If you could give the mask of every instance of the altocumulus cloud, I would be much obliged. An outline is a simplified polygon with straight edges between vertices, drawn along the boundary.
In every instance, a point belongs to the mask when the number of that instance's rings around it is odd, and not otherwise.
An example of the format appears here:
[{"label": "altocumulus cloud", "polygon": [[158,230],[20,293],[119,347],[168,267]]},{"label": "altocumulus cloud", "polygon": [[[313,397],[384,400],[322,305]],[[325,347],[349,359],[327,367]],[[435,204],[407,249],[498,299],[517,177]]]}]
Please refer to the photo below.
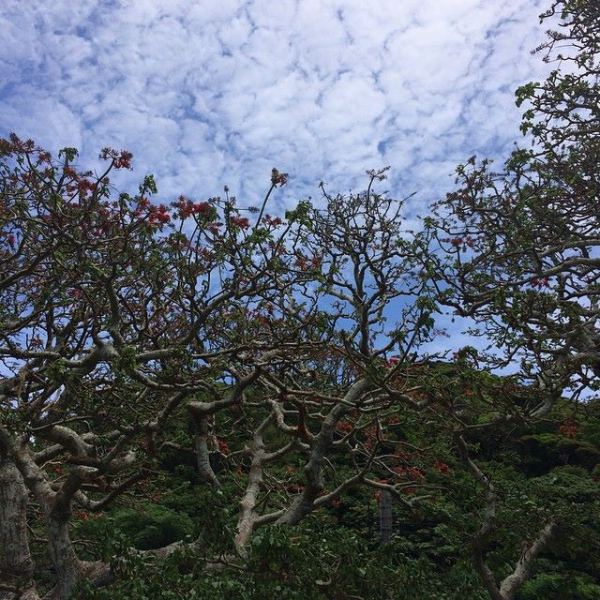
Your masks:
[{"label": "altocumulus cloud", "polygon": [[156,175],[163,201],[182,193],[198,198],[219,194],[227,183],[242,205],[256,204],[268,185],[271,167],[275,166],[293,176],[277,201],[287,203],[315,192],[319,181],[326,181],[332,191],[363,188],[365,169],[391,164],[390,188],[400,196],[417,190],[417,200],[425,205],[451,186],[454,166],[471,154],[501,156],[518,136],[519,111],[514,107],[514,89],[525,81],[542,78],[548,67],[528,52],[543,39],[537,16],[547,7],[538,0],[291,0],[267,1],[197,0],[53,0],[4,0],[0,7],[0,136],[13,131],[54,151],[65,145],[79,147],[84,165],[94,161],[101,147],[127,148],[136,155],[132,184],[150,171]]}]

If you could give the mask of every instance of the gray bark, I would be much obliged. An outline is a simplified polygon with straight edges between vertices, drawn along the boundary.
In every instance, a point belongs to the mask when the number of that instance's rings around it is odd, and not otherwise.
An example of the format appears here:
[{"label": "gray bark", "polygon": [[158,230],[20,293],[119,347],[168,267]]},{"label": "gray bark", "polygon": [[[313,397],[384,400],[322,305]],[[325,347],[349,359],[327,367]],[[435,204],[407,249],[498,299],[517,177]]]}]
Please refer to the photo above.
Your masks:
[{"label": "gray bark", "polygon": [[26,437],[15,441],[13,448],[13,453],[15,464],[19,471],[27,488],[31,491],[42,510],[44,516],[47,532],[49,552],[56,572],[57,584],[50,597],[54,600],[67,600],[72,594],[82,575],[82,565],[77,558],[69,535],[68,524],[70,516],[71,496],[64,493],[64,488],[59,492],[54,492],[41,469],[35,462],[27,446]]},{"label": "gray bark", "polygon": [[0,463],[0,549],[0,570],[2,574],[8,573],[20,576],[26,576],[32,573],[33,568],[28,545],[26,516],[27,498],[27,490],[20,474],[13,462],[8,459],[2,459]]},{"label": "gray bark", "polygon": [[474,462],[469,456],[467,445],[462,436],[457,436],[456,439],[461,457],[475,478],[484,487],[486,503],[483,522],[473,541],[473,563],[492,600],[512,600],[519,589],[529,577],[532,565],[540,552],[548,543],[557,530],[557,524],[553,521],[548,522],[542,529],[518,560],[512,573],[498,584],[492,571],[486,563],[485,555],[489,547],[489,538],[496,528],[497,493],[490,479]]},{"label": "gray bark", "polygon": [[38,597],[31,580],[33,568],[28,542],[26,517],[27,499],[28,493],[20,473],[13,462],[7,458],[0,458],[0,600],[12,600],[17,597],[34,599]]},{"label": "gray bark", "polygon": [[359,404],[363,397],[373,386],[367,378],[356,381],[351,387],[342,401],[335,405],[328,415],[323,421],[319,432],[314,438],[310,454],[310,458],[304,469],[306,484],[304,491],[298,496],[289,509],[276,521],[278,524],[295,525],[315,508],[315,502],[325,486],[323,475],[323,467],[327,453],[333,441],[335,424]]}]

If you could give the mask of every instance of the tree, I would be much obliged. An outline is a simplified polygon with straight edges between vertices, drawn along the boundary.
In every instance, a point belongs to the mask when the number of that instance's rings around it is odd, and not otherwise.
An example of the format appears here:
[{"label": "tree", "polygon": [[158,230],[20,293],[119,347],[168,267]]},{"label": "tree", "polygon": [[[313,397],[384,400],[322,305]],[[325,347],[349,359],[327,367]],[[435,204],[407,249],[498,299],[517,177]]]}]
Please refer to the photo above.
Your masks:
[{"label": "tree", "polygon": [[[299,585],[308,597],[346,598],[369,592],[345,564],[361,569],[364,555],[383,599],[394,595],[384,584],[416,586],[415,597],[450,598],[449,580],[479,599],[507,600],[536,589],[524,583],[543,559],[551,565],[545,581],[555,582],[557,544],[577,550],[598,486],[591,476],[599,441],[576,441],[579,417],[564,395],[570,391],[573,400],[597,384],[597,218],[595,168],[597,122],[593,2],[556,2],[552,10],[563,7],[567,34],[551,34],[547,52],[566,36],[574,39],[577,74],[556,71],[545,84],[522,87],[518,100],[533,102],[522,126],[535,143],[532,149],[515,151],[500,174],[473,159],[459,169],[459,186],[418,233],[405,230],[401,203],[376,190],[387,170],[369,172],[366,192],[331,196],[322,184],[322,205],[303,200],[283,217],[268,214],[270,197],[288,178],[273,168],[269,189],[259,208],[242,207],[230,196],[199,201],[182,196],[169,205],[157,203],[155,180],[147,176],[135,194],[115,193],[111,177],[132,164],[129,152],[105,149],[106,170],[98,174],[76,168],[77,151],[65,147],[57,158],[14,135],[0,144],[0,598],[112,597],[113,591],[166,598],[192,597],[198,590],[241,598],[268,590],[293,597]],[[522,361],[517,374],[501,378],[486,371],[486,355],[467,345],[448,356],[428,356],[424,345],[443,334],[435,324],[441,301],[475,320],[504,354],[491,357],[492,367]],[[376,494],[393,498],[404,528],[382,551],[367,533],[378,514]],[[513,458],[521,446],[541,448],[560,461],[531,474]],[[156,559],[174,580],[172,588],[157,578]],[[564,455],[586,460],[570,472],[561,461]],[[481,582],[466,566],[466,546]],[[79,592],[85,581],[108,588]],[[550,429],[531,433],[541,417]],[[340,558],[334,552],[339,540],[348,545]]]},{"label": "tree", "polygon": [[438,206],[446,236],[440,241],[455,259],[446,281],[449,285],[448,301],[459,313],[476,319],[485,335],[505,351],[503,365],[521,360],[521,377],[539,389],[546,402],[531,408],[532,413],[545,411],[566,389],[576,396],[586,388],[596,389],[599,369],[597,286],[599,261],[597,256],[599,127],[598,98],[598,8],[595,2],[555,2],[543,19],[561,10],[560,32],[549,32],[549,41],[537,50],[546,52],[545,61],[557,60],[559,65],[543,84],[529,83],[517,90],[517,103],[529,102],[531,106],[524,114],[522,129],[531,139],[532,149],[515,149],[500,173],[493,172],[488,161],[477,164],[474,156],[457,170],[459,187]]},{"label": "tree", "polygon": [[[427,240],[419,235],[401,235],[400,203],[373,192],[371,186],[384,172],[371,172],[368,192],[344,198],[328,196],[324,212],[303,201],[283,219],[264,213],[272,190],[286,182],[286,176],[273,169],[271,186],[256,219],[244,216],[230,196],[197,202],[181,197],[170,206],[150,202],[157,189],[151,176],[144,180],[137,194],[111,198],[111,173],[131,166],[131,154],[105,149],[100,156],[109,163],[103,173],[82,172],[75,167],[76,150],[64,148],[55,162],[48,153],[15,136],[2,141],[0,225],[2,277],[0,281],[0,355],[2,359],[0,445],[3,486],[0,511],[13,519],[2,522],[4,597],[11,598],[25,590],[33,599],[41,593],[53,598],[68,598],[84,578],[103,583],[112,576],[108,565],[97,557],[80,560],[70,536],[74,515],[102,514],[125,493],[144,490],[144,481],[156,477],[164,453],[193,451],[199,477],[218,494],[223,464],[240,469],[240,505],[234,548],[243,557],[253,532],[265,524],[292,525],[360,483],[389,490],[411,506],[419,499],[402,493],[424,486],[423,473],[411,465],[393,470],[402,459],[380,451],[396,412],[421,410],[427,403],[416,398],[418,385],[410,373],[412,356],[433,335],[434,289],[417,271]],[[56,581],[50,592],[32,576],[25,506],[28,494],[34,498]],[[351,469],[325,476],[330,452],[347,455]],[[385,323],[397,298],[402,298],[396,323],[387,330]],[[280,471],[293,466],[284,479]],[[181,426],[187,419],[189,435]]]},{"label": "tree", "polygon": [[[63,149],[58,163],[31,142],[12,137],[2,141],[1,213],[0,352],[2,359],[0,448],[5,485],[2,495],[3,515],[18,514],[14,529],[3,520],[3,563],[27,579],[31,571],[25,534],[23,488],[25,484],[41,509],[57,584],[53,597],[67,598],[82,577],[106,579],[106,565],[79,561],[68,534],[74,505],[91,512],[100,511],[149,474],[149,460],[171,415],[192,395],[218,393],[218,407],[231,405],[257,379],[259,366],[247,367],[242,354],[269,354],[263,340],[228,340],[227,316],[247,304],[279,295],[278,286],[285,287],[293,271],[286,272],[286,258],[279,256],[278,224],[267,223],[247,234],[250,222],[234,208],[235,200],[196,202],[182,197],[170,207],[150,203],[150,196],[157,191],[153,179],[147,176],[135,197],[123,193],[111,200],[110,172],[130,167],[131,154],[105,149],[101,155],[109,164],[100,176],[75,169],[76,150]],[[210,477],[202,447],[203,431],[196,431],[199,468],[204,477]],[[282,183],[280,176],[271,189]]]},{"label": "tree", "polygon": [[[530,83],[517,90],[517,104],[529,103],[522,122],[522,131],[531,140],[531,147],[514,150],[500,172],[494,172],[489,161],[478,162],[474,156],[458,168],[458,188],[437,205],[438,241],[451,257],[447,265],[440,265],[440,287],[446,295],[444,302],[460,315],[476,320],[476,333],[491,341],[487,358],[492,365],[512,368],[518,381],[536,393],[520,412],[521,419],[545,417],[564,394],[575,400],[598,389],[600,372],[599,250],[598,169],[600,154],[598,91],[600,36],[598,3],[584,0],[562,0],[554,2],[541,20],[560,14],[559,30],[548,32],[548,41],[537,49],[547,62],[558,63],[544,83]],[[490,478],[469,460],[467,445],[458,440],[465,463],[486,491],[488,513],[474,542],[475,564],[493,599],[512,598],[520,581],[519,564],[513,575],[498,585],[484,558],[490,547],[486,539],[492,529],[497,496]],[[519,561],[523,565],[547,543],[557,527],[550,517]]]}]

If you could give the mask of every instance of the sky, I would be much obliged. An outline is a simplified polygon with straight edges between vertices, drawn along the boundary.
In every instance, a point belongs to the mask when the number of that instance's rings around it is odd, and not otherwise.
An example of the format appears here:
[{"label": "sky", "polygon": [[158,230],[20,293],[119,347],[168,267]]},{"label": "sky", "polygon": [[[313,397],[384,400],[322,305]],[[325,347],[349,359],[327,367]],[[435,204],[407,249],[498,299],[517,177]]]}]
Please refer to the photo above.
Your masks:
[{"label": "sky", "polygon": [[154,173],[159,189],[158,202],[170,203],[183,193],[196,201],[223,194],[225,184],[243,207],[259,205],[269,186],[272,167],[290,174],[289,183],[274,196],[269,213],[278,214],[310,195],[319,203],[319,182],[324,181],[331,193],[363,190],[367,184],[366,169],[391,166],[385,188],[397,198],[410,197],[410,214],[426,214],[428,206],[452,188],[455,166],[474,154],[505,160],[519,134],[521,110],[514,105],[514,92],[519,85],[544,78],[551,68],[530,52],[543,41],[546,24],[540,25],[539,16],[547,7],[547,0],[409,0],[135,0],[1,0],[0,13],[0,137],[13,131],[55,153],[64,146],[79,148],[81,167],[99,169],[98,152],[105,146],[132,151],[135,169],[114,181],[120,191],[134,192],[146,173]]},{"label": "sky", "polygon": [[162,202],[184,194],[198,200],[221,194],[226,184],[242,206],[256,206],[268,188],[272,166],[290,174],[289,184],[274,198],[280,209],[308,196],[319,197],[318,182],[325,181],[331,193],[365,189],[365,170],[391,165],[387,188],[399,198],[416,192],[411,209],[424,208],[452,187],[454,167],[473,154],[504,158],[519,135],[520,110],[514,106],[514,90],[521,84],[544,77],[549,67],[529,52],[545,38],[538,16],[548,6],[537,0],[280,0],[134,0],[2,0],[0,10],[0,137],[13,131],[55,153],[64,145],[79,148],[82,167],[96,167],[99,150],[107,145],[134,153],[134,172],[116,185],[135,188],[147,172],[155,174]]}]

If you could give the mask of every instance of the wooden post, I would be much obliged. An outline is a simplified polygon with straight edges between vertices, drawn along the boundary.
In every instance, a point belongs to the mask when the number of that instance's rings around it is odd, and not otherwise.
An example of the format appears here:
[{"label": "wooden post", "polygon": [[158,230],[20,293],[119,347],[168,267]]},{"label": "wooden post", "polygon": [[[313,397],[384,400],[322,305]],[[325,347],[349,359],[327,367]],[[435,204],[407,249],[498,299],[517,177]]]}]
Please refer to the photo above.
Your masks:
[{"label": "wooden post", "polygon": [[393,529],[392,508],[391,496],[388,490],[384,490],[381,492],[380,505],[380,535],[383,543],[387,543],[390,541]]}]

